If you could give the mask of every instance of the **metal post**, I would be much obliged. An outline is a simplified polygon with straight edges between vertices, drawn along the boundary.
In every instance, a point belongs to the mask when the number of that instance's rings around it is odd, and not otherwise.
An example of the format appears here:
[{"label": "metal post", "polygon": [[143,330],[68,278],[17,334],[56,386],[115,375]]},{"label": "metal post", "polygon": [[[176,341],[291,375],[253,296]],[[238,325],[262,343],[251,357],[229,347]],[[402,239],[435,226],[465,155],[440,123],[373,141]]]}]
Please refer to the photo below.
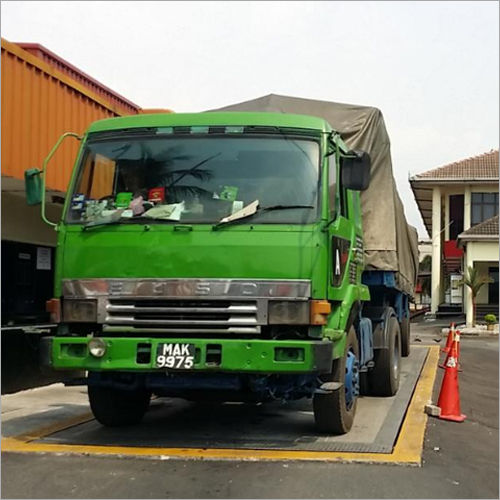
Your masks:
[{"label": "metal post", "polygon": [[42,183],[41,216],[43,221],[49,225],[57,229],[57,224],[50,221],[46,218],[46,174],[48,162],[49,162],[59,147],[66,137],[73,137],[77,139],[77,140],[81,140],[81,136],[75,133],[69,132],[63,134],[58,140],[43,162],[41,175],[42,179]]}]

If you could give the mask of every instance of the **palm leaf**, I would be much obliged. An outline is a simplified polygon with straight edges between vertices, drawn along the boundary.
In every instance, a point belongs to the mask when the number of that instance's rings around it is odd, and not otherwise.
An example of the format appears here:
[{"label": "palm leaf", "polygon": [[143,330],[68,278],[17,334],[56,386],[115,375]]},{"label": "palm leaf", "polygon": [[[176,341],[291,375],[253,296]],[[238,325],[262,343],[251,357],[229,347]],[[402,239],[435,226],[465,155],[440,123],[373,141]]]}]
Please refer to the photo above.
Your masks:
[{"label": "palm leaf", "polygon": [[483,275],[479,275],[478,270],[472,266],[468,266],[467,271],[463,278],[459,283],[461,285],[465,285],[469,287],[471,291],[473,297],[476,297],[480,290],[485,284],[492,283],[493,281],[490,277]]},{"label": "palm leaf", "polygon": [[[212,179],[213,177],[213,172],[210,170],[194,170],[189,172],[188,173],[189,176],[201,181],[208,181]],[[179,170],[170,171],[172,175],[182,175],[186,174],[187,171],[184,169]]]}]

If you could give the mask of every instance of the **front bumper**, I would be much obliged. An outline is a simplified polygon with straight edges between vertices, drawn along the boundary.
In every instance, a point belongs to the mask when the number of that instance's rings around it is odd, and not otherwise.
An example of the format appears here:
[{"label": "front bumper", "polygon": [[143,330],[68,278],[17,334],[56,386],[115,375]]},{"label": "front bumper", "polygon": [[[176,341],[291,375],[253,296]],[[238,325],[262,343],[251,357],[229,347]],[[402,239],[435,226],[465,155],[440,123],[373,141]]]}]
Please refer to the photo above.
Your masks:
[{"label": "front bumper", "polygon": [[[195,360],[193,368],[184,372],[216,371],[220,372],[272,374],[277,373],[285,374],[300,373],[330,373],[332,365],[333,344],[330,340],[307,341],[279,340],[207,339],[177,338],[155,338],[101,337],[107,344],[106,354],[101,358],[96,358],[89,353],[88,344],[90,337],[43,337],[42,342],[43,364],[60,370],[77,369],[95,371],[123,371],[146,372],[156,371],[165,372],[166,368],[157,368],[155,359],[158,345],[164,343],[187,343],[195,345]],[[180,370],[168,369],[169,373]]]}]

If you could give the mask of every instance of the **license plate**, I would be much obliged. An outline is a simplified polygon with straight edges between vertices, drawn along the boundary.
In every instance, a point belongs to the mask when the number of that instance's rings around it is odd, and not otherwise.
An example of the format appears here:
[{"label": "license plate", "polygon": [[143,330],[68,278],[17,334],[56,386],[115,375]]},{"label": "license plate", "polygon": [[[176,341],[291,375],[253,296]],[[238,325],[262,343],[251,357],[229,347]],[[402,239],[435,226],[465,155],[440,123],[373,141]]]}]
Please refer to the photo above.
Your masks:
[{"label": "license plate", "polygon": [[195,345],[191,344],[175,343],[163,343],[158,345],[156,360],[156,366],[160,368],[183,369],[190,369],[194,367],[195,351]]}]

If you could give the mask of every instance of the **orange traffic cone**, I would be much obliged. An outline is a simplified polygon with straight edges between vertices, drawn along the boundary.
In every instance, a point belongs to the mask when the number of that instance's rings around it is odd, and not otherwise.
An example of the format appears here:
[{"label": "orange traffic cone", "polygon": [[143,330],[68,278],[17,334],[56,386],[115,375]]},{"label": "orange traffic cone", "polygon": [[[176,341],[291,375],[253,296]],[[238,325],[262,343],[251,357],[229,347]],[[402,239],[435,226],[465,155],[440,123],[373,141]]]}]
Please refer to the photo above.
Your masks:
[{"label": "orange traffic cone", "polygon": [[[460,336],[461,334],[459,330],[456,330],[455,333],[455,337],[457,353],[457,360],[460,356]],[[459,365],[460,367],[460,362]]]},{"label": "orange traffic cone", "polygon": [[441,349],[441,352],[449,353],[452,343],[454,339],[455,329],[455,323],[451,323],[449,329],[448,337],[447,340],[446,345],[445,347]]},{"label": "orange traffic cone", "polygon": [[452,344],[450,351],[445,364],[445,372],[437,405],[441,410],[439,418],[452,421],[461,422],[465,420],[466,416],[461,414],[460,405],[458,381],[458,358],[457,341],[455,340]]},{"label": "orange traffic cone", "polygon": [[[453,339],[451,343],[456,342],[457,355],[457,359],[459,358],[460,354],[460,331],[458,330],[454,330],[453,333]],[[441,350],[445,352],[446,352],[445,360],[443,364],[439,365],[438,364],[439,368],[445,368],[449,357],[450,357],[451,348],[450,344],[450,349],[446,350],[447,348]],[[460,363],[458,363],[458,372],[462,371]],[[451,328],[450,331],[451,333]]]}]

